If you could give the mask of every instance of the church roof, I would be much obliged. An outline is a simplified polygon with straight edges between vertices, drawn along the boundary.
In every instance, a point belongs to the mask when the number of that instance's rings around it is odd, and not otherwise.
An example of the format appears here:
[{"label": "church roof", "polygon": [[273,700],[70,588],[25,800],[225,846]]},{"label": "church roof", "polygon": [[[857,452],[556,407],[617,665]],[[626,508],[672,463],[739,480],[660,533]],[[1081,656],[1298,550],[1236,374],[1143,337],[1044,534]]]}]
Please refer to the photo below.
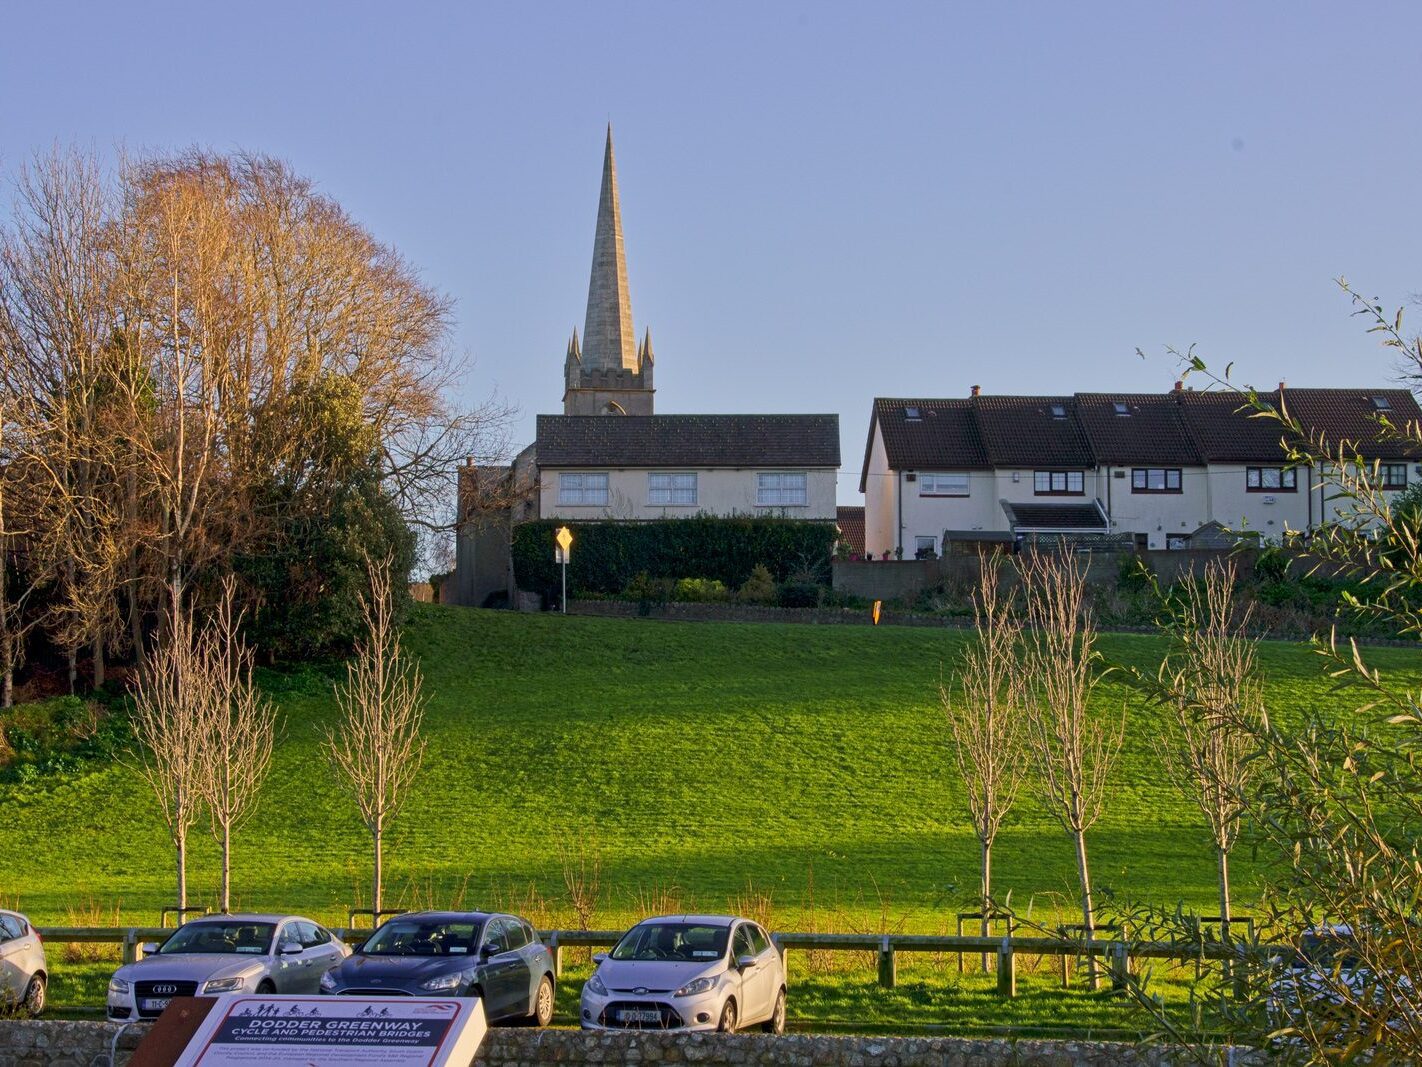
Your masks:
[{"label": "church roof", "polygon": [[537,458],[540,467],[691,468],[839,467],[840,460],[838,416],[833,414],[692,414],[688,415],[612,416],[538,415],[537,420]]}]

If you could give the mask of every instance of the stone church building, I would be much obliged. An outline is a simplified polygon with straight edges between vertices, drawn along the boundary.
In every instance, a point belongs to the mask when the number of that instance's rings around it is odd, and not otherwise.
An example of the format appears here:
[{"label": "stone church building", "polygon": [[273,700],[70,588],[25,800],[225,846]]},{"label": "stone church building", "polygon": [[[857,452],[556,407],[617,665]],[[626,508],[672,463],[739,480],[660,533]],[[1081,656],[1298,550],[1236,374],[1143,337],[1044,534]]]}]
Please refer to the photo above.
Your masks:
[{"label": "stone church building", "polygon": [[807,520],[836,520],[836,476],[840,461],[838,416],[833,414],[656,414],[651,330],[638,342],[634,331],[613,146],[610,126],[605,151],[586,313],[581,337],[574,329],[564,359],[563,414],[539,414],[535,440],[506,467],[460,469],[455,573],[446,601],[477,607],[514,592],[509,547],[513,526],[534,518],[559,518],[570,522],[655,520],[698,515],[774,515]]}]

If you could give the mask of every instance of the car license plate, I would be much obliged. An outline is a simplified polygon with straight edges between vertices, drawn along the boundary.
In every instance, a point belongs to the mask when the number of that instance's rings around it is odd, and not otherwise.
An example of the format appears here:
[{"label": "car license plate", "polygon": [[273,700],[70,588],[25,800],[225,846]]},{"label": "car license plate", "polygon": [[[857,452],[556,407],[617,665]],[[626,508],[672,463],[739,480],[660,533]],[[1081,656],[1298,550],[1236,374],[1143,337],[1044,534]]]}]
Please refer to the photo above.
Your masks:
[{"label": "car license plate", "polygon": [[617,1012],[619,1021],[625,1023],[661,1023],[661,1013],[655,1009],[622,1009]]},{"label": "car license plate", "polygon": [[171,1002],[171,998],[145,998],[140,1001],[139,1007],[141,1011],[150,1012],[160,1012],[166,1009]]}]

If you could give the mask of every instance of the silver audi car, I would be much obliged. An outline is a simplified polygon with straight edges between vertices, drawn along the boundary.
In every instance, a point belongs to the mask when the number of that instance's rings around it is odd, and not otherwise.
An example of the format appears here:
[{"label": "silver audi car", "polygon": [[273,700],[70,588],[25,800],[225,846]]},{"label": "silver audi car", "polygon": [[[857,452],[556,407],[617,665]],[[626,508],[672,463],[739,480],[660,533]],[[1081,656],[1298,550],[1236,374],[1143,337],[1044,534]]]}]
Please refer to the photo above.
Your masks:
[{"label": "silver audi car", "polygon": [[144,959],[119,968],[108,985],[107,1016],[114,1020],[152,1019],[160,1015],[174,997],[236,992],[260,992],[282,994],[317,994],[324,973],[343,962],[351,950],[320,924],[300,916],[267,914],[205,916],[182,925],[161,945],[143,945]]},{"label": "silver audi car", "polygon": [[609,954],[596,954],[597,969],[584,986],[581,998],[581,1026],[586,1029],[732,1030],[756,1024],[771,1033],[783,1033],[786,1016],[786,980],[781,957],[763,928],[750,920],[727,916],[680,915],[646,919],[627,932]]}]

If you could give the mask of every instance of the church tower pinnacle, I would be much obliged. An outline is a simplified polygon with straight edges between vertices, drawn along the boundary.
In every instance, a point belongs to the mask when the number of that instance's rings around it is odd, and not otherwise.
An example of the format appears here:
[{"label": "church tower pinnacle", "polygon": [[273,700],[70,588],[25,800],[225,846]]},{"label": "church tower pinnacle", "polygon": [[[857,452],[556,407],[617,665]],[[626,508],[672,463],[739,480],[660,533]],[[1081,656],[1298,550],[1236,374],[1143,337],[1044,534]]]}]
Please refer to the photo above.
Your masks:
[{"label": "church tower pinnacle", "polygon": [[650,336],[640,348],[634,335],[611,126],[609,122],[606,141],[586,314],[581,346],[575,329],[565,361],[565,414],[651,414],[653,393]]}]

